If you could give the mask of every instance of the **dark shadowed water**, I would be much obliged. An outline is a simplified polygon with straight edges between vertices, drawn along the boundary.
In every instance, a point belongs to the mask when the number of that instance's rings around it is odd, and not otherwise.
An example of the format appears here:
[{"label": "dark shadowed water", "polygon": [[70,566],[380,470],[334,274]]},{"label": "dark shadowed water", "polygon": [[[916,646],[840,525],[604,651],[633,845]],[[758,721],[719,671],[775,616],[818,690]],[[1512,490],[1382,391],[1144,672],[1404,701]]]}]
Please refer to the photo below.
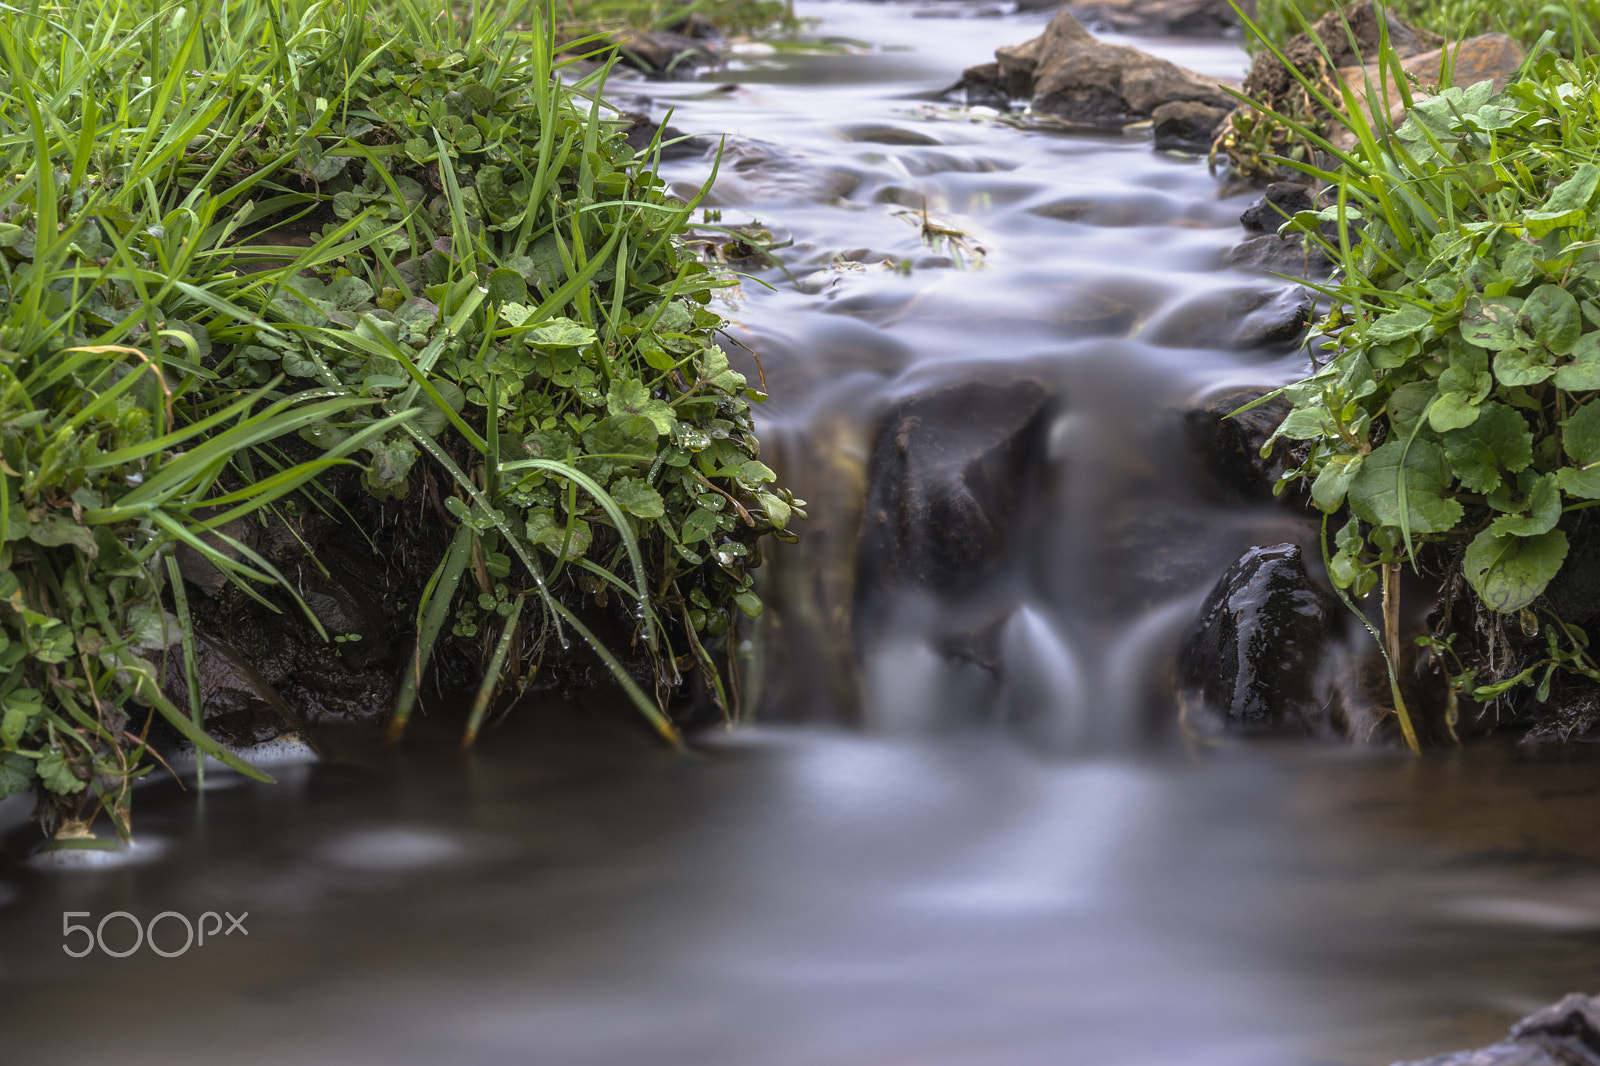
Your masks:
[{"label": "dark shadowed water", "polygon": [[[913,5],[800,4],[824,21],[814,32],[879,46],[826,55],[751,55],[705,80],[652,87],[685,132],[732,134],[712,201],[725,224],[753,218],[793,239],[782,271],[760,270],[731,305],[768,378],[767,458],[814,506],[801,547],[772,558],[759,690],[765,724],[715,735],[693,756],[660,751],[616,708],[527,707],[462,757],[445,722],[425,723],[399,751],[336,737],[327,761],[285,763],[270,788],[215,772],[202,799],[156,783],[138,797],[138,848],[77,869],[17,860],[23,829],[0,864],[0,1063],[544,1063],[580,1066],[1374,1065],[1495,1039],[1512,1019],[1570,990],[1600,991],[1600,752],[1486,747],[1414,761],[1385,750],[1292,745],[1189,747],[1176,740],[1165,679],[1175,643],[1208,587],[1243,546],[1307,538],[1285,511],[1221,501],[1182,458],[1181,410],[1201,394],[1292,379],[1303,364],[1284,349],[1241,350],[1218,331],[1235,293],[1279,284],[1222,268],[1247,196],[1222,197],[1203,163],[1153,154],[1147,136],[1061,137],[938,112],[916,97],[1041,27],[1046,17],[924,18]],[[982,585],[953,598],[887,598],[856,619],[855,535],[877,413],[899,398],[959,382],[1029,380],[1053,391],[1023,542]],[[68,956],[62,921],[95,925],[112,913],[241,916],[244,928],[167,959],[143,945],[124,958]],[[1229,43],[1139,42],[1206,72],[1238,74],[1243,56]],[[957,269],[920,234],[923,209],[985,250],[983,270]],[[995,634],[996,671],[945,656],[951,637],[980,623]],[[113,916],[102,929],[111,952],[134,946],[132,922]],[[173,916],[156,923],[156,946],[177,953],[185,927]],[[686,189],[706,176],[707,161],[668,167]]]}]

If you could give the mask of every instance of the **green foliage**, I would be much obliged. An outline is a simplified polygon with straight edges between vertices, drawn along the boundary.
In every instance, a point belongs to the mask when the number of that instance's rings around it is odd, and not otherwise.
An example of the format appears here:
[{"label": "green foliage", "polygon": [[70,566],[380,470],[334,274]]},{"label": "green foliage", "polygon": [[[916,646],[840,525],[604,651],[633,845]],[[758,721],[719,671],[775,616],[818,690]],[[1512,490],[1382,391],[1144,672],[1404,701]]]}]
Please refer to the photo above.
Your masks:
[{"label": "green foliage", "polygon": [[[1600,24],[1600,0],[1505,0],[1492,4],[1477,0],[1397,0],[1383,5],[1385,10],[1417,27],[1435,32],[1451,41],[1489,32],[1505,32],[1526,48],[1536,44],[1547,30],[1553,34],[1552,44],[1567,58],[1575,54],[1573,18],[1592,26]],[[1254,19],[1267,40],[1280,46],[1301,30],[1295,11],[1311,21],[1339,6],[1334,0],[1256,0]],[[1253,53],[1263,48],[1262,38],[1250,37],[1246,47]]]},{"label": "green foliage", "polygon": [[[1600,214],[1600,58],[1563,59],[1547,53],[1501,95],[1487,84],[1447,90],[1417,105],[1394,136],[1379,142],[1370,130],[1337,173],[1315,173],[1333,186],[1337,206],[1296,216],[1286,227],[1322,245],[1342,268],[1327,290],[1334,308],[1319,326],[1333,355],[1315,375],[1287,389],[1295,407],[1277,433],[1300,443],[1300,464],[1287,477],[1313,479],[1312,498],[1330,516],[1347,506],[1353,517],[1337,533],[1328,567],[1335,584],[1363,596],[1377,584],[1379,567],[1415,560],[1422,544],[1440,543],[1485,607],[1499,613],[1527,613],[1561,569],[1569,548],[1562,515],[1600,501]],[[1549,662],[1597,677],[1576,633],[1552,617],[1569,651]],[[1339,228],[1335,239],[1322,232],[1329,221]]]},{"label": "green foliage", "polygon": [[[145,771],[134,708],[148,706],[211,754],[260,777],[202,734],[197,701],[185,714],[164,693],[163,671],[194,668],[186,605],[160,562],[185,543],[243,587],[266,581],[294,593],[267,561],[219,532],[339,466],[359,466],[364,489],[380,500],[406,500],[429,465],[459,530],[417,610],[418,642],[395,721],[404,724],[429,655],[450,616],[457,640],[500,632],[488,683],[538,657],[546,633],[576,629],[662,733],[674,735],[663,711],[578,618],[622,597],[643,657],[674,680],[680,658],[724,688],[705,643],[727,638],[735,608],[748,612],[758,539],[803,515],[758,458],[746,384],[714,340],[722,321],[706,304],[721,281],[679,242],[689,211],[627,144],[586,81],[576,92],[559,87],[552,21],[524,5],[459,21],[409,0],[165,5],[130,0],[103,5],[39,4],[0,23],[0,682],[0,794],[41,783],[71,820],[106,807],[124,832],[129,783]],[[521,616],[525,596],[539,604],[536,624]]]}]

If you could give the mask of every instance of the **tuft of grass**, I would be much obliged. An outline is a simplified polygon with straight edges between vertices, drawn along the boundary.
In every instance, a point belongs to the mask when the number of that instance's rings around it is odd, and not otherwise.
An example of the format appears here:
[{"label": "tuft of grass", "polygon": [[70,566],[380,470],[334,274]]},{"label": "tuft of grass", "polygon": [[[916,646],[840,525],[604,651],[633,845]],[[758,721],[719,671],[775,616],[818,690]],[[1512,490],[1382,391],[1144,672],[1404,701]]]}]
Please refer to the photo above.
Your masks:
[{"label": "tuft of grass", "polygon": [[[1600,0],[1505,0],[1491,4],[1476,0],[1398,0],[1384,5],[1388,12],[1416,26],[1454,40],[1491,32],[1504,32],[1528,49],[1548,32],[1552,34],[1550,45],[1563,56],[1574,57],[1586,33],[1600,23]],[[1253,54],[1263,50],[1265,41],[1282,47],[1290,37],[1301,31],[1301,19],[1312,20],[1340,6],[1335,0],[1257,0],[1253,19],[1261,34],[1247,36],[1246,48]]]},{"label": "tuft of grass", "polygon": [[[47,827],[78,831],[103,810],[126,836],[131,783],[142,775],[151,714],[230,767],[266,779],[206,737],[195,684],[195,634],[171,552],[190,546],[264,610],[274,586],[328,639],[273,564],[224,532],[234,520],[259,521],[289,495],[349,520],[327,477],[354,468],[365,492],[396,509],[430,468],[454,533],[422,601],[392,728],[403,729],[436,644],[446,640],[479,657],[486,674],[467,739],[500,689],[532,678],[551,638],[577,632],[662,735],[677,739],[663,701],[691,669],[725,692],[709,647],[723,650],[737,615],[760,612],[751,577],[761,538],[804,514],[759,459],[748,403],[759,398],[714,342],[721,320],[704,305],[722,281],[682,246],[692,204],[675,201],[598,97],[606,69],[564,88],[553,7],[475,3],[458,17],[411,0],[213,0],[179,5],[140,0],[78,5],[32,0],[0,17],[0,667],[0,796],[39,788]],[[592,625],[600,617],[627,635],[628,649],[603,646]]]}]

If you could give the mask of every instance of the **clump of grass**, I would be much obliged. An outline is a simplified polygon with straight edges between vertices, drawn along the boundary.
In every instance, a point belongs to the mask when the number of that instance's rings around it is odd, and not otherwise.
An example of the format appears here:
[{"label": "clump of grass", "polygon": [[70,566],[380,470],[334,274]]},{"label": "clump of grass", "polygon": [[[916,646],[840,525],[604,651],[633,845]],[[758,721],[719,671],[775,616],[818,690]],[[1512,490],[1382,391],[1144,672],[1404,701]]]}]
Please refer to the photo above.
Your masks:
[{"label": "clump of grass", "polygon": [[[1384,601],[1383,645],[1393,673],[1400,657],[1398,583],[1401,566],[1428,566],[1445,578],[1446,601],[1425,645],[1440,657],[1449,676],[1450,698],[1438,720],[1409,713],[1396,683],[1393,695],[1406,739],[1414,749],[1426,735],[1455,735],[1461,701],[1545,703],[1563,683],[1592,686],[1600,677],[1585,634],[1549,594],[1562,573],[1573,535],[1591,536],[1583,513],[1600,499],[1600,234],[1594,207],[1600,192],[1600,142],[1592,103],[1600,89],[1600,57],[1594,35],[1584,28],[1570,60],[1552,51],[1548,33],[1520,75],[1500,94],[1487,82],[1416,101],[1398,132],[1374,126],[1360,108],[1344,104],[1358,146],[1345,153],[1307,127],[1297,131],[1338,162],[1332,171],[1297,162],[1296,168],[1329,187],[1329,207],[1296,215],[1284,228],[1318,244],[1340,267],[1324,291],[1333,308],[1319,325],[1326,361],[1314,375],[1286,390],[1295,405],[1276,436],[1296,442],[1297,464],[1285,480],[1310,479],[1312,499],[1324,513],[1324,548],[1329,574],[1341,594],[1359,599],[1381,587]],[[1388,51],[1384,62],[1398,73],[1399,59]]]},{"label": "clump of grass", "polygon": [[[1506,0],[1491,4],[1476,0],[1397,0],[1384,6],[1392,15],[1451,40],[1492,32],[1504,32],[1527,48],[1542,38],[1547,31],[1552,34],[1550,45],[1563,56],[1573,57],[1587,28],[1600,24],[1600,0],[1579,0],[1553,3],[1548,0]],[[1247,36],[1246,48],[1253,54],[1264,50],[1267,41],[1281,48],[1291,36],[1301,31],[1301,20],[1318,18],[1339,6],[1336,0],[1257,0],[1253,20],[1261,34]]]},{"label": "clump of grass", "polygon": [[[263,778],[204,735],[195,674],[195,636],[171,551],[187,544],[263,605],[261,586],[295,592],[267,560],[224,532],[230,521],[257,520],[337,467],[359,467],[365,491],[385,502],[407,498],[425,466],[440,480],[454,530],[417,609],[416,638],[393,721],[402,729],[437,642],[478,649],[487,675],[467,739],[500,686],[535,671],[549,641],[586,640],[659,732],[677,738],[661,701],[689,673],[699,673],[725,714],[736,713],[722,667],[735,612],[759,613],[751,576],[760,539],[801,513],[760,460],[747,404],[757,397],[715,342],[722,321],[704,305],[722,282],[681,245],[689,211],[625,142],[590,81],[560,86],[551,10],[516,4],[454,17],[408,0],[64,4],[35,1],[0,21],[0,659],[0,797],[38,786],[47,825],[78,831],[102,809],[125,836],[131,783],[142,775],[151,713],[235,769]],[[635,646],[607,649],[591,631],[594,618],[621,614]],[[161,673],[171,661],[187,672],[188,708],[176,707]],[[646,693],[629,663],[642,663],[658,681]]]}]

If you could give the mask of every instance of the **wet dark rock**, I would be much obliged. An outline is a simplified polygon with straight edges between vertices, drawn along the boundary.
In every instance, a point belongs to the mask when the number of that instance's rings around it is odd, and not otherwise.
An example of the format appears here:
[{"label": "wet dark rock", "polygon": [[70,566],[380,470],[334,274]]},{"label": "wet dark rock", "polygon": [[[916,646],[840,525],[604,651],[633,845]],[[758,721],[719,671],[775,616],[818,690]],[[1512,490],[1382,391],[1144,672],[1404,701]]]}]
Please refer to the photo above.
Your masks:
[{"label": "wet dark rock", "polygon": [[1228,114],[1227,109],[1204,103],[1189,101],[1176,101],[1159,105],[1152,113],[1155,148],[1159,151],[1179,151],[1200,154],[1209,152],[1219,127]]},{"label": "wet dark rock", "polygon": [[683,132],[671,126],[663,127],[643,112],[625,112],[621,117],[628,122],[625,133],[628,144],[637,153],[647,152],[655,141],[658,130],[661,142],[660,155],[663,162],[698,156],[715,147],[715,143],[712,139],[704,137],[685,138]]},{"label": "wet dark rock", "polygon": [[1008,109],[1012,100],[1025,100],[1032,94],[1032,76],[1015,68],[1004,68],[999,62],[988,62],[967,68],[960,79],[947,93],[964,93],[967,106],[990,106],[1003,111]]},{"label": "wet dark rock", "polygon": [[1275,346],[1297,341],[1310,318],[1313,302],[1309,293],[1297,285],[1273,290],[1246,288],[1207,294],[1191,300],[1174,310],[1148,337],[1152,343],[1183,347],[1207,347],[1240,350]]},{"label": "wet dark rock", "polygon": [[1276,234],[1281,225],[1290,217],[1299,212],[1313,210],[1314,200],[1310,187],[1304,184],[1292,182],[1276,182],[1269,185],[1260,199],[1250,205],[1240,216],[1240,224],[1250,232]]},{"label": "wet dark rock", "polygon": [[917,588],[936,593],[956,593],[1005,564],[1017,533],[1030,475],[1041,452],[1042,435],[1055,390],[1032,377],[1001,384],[969,379],[939,385],[898,401],[883,416],[868,469],[868,490],[857,570],[858,603],[875,593]]},{"label": "wet dark rock", "polygon": [[1340,606],[1334,596],[1308,578],[1299,546],[1286,543],[1249,549],[1217,582],[1203,604],[1195,626],[1181,646],[1177,662],[1179,694],[1187,725],[1198,730],[1246,734],[1325,735],[1334,731],[1322,706],[1326,703],[1319,678],[1328,646],[1337,634]]},{"label": "wet dark rock", "polygon": [[[1080,19],[1097,27],[1121,33],[1215,36],[1238,26],[1240,19],[1226,0],[1091,0],[1085,3],[1072,3],[1070,8]],[[1241,5],[1249,13],[1253,13],[1254,3],[1247,1]]]},{"label": "wet dark rock", "polygon": [[968,68],[953,90],[968,90],[970,101],[974,85],[985,98],[1002,93],[1009,99],[1028,98],[1032,111],[1090,128],[1113,130],[1149,118],[1159,105],[1176,101],[1198,102],[1226,110],[1233,105],[1215,80],[1132,48],[1100,42],[1065,10],[1055,16],[1041,36],[1023,44],[996,49],[996,62]]},{"label": "wet dark rock", "polygon": [[1185,433],[1193,453],[1212,479],[1226,491],[1246,499],[1265,501],[1273,498],[1273,487],[1286,469],[1286,448],[1279,446],[1269,458],[1263,458],[1259,451],[1293,407],[1286,397],[1276,396],[1242,413],[1234,413],[1274,391],[1265,387],[1233,391],[1204,399],[1184,413]]},{"label": "wet dark rock", "polygon": [[[260,743],[275,738],[296,727],[298,717],[275,688],[232,646],[201,631],[195,645],[196,675],[206,729],[209,734],[225,743],[238,746]],[[181,654],[175,647],[166,664],[167,695],[180,709],[189,707],[188,685]]]},{"label": "wet dark rock", "polygon": [[667,24],[665,28],[679,35],[696,40],[711,40],[720,37],[720,31],[712,20],[700,12],[692,11],[685,16]]},{"label": "wet dark rock", "polygon": [[1269,233],[1248,240],[1235,247],[1228,255],[1228,265],[1237,269],[1282,274],[1294,277],[1315,278],[1327,277],[1334,265],[1321,248],[1313,244],[1308,245],[1301,234],[1283,237]]},{"label": "wet dark rock", "polygon": [[[207,596],[213,596],[228,583],[228,577],[214,563],[198,550],[186,544],[179,544],[175,553],[180,573],[185,581]],[[213,532],[200,535],[200,539],[225,558],[238,562],[243,559],[243,554],[236,543],[248,548],[255,548],[257,528],[242,520],[234,520],[223,525]],[[205,518],[203,510],[196,513],[196,517]]]},{"label": "wet dark rock", "polygon": [[1436,1056],[1395,1066],[1600,1066],[1600,998],[1574,993],[1555,1004],[1525,1018],[1512,1027],[1507,1040],[1485,1048]]},{"label": "wet dark rock", "polygon": [[1567,623],[1586,627],[1600,618],[1600,520],[1594,519],[1592,510],[1569,513],[1567,522],[1563,522],[1571,546],[1560,570],[1551,581],[1544,594],[1549,606]]},{"label": "wet dark rock", "polygon": [[613,36],[612,41],[621,62],[652,77],[677,79],[693,77],[697,70],[717,65],[721,61],[715,51],[701,40],[669,30],[660,30],[648,34],[624,33]]}]

